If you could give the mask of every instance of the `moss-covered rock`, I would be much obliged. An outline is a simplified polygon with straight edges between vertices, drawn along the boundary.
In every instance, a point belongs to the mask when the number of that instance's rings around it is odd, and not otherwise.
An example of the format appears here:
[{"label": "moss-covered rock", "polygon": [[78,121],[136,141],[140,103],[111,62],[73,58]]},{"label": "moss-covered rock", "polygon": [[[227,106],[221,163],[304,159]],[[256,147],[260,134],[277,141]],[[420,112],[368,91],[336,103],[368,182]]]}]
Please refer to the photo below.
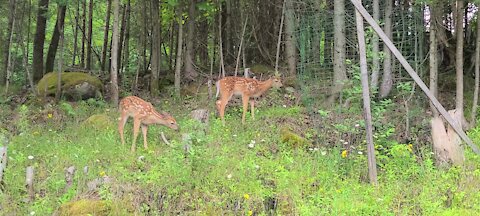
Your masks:
[{"label": "moss-covered rock", "polygon": [[114,127],[114,125],[116,126],[112,120],[108,115],[104,114],[95,114],[86,119],[82,124],[83,126],[88,127],[93,127],[97,129],[108,129]]},{"label": "moss-covered rock", "polygon": [[112,206],[110,202],[99,200],[93,200],[84,199],[80,200],[66,203],[61,206],[59,210],[58,215],[63,216],[67,216],[94,215],[99,216],[106,215],[110,215]]},{"label": "moss-covered rock", "polygon": [[280,137],[282,142],[290,144],[293,148],[301,148],[309,146],[311,144],[308,140],[293,132],[290,129],[286,128],[282,128],[280,132]]},{"label": "moss-covered rock", "polygon": [[[61,76],[62,91],[62,95],[77,100],[90,98],[100,96],[103,89],[103,85],[101,81],[96,77],[90,75],[86,73],[78,72],[63,72]],[[47,96],[56,94],[57,78],[58,74],[56,72],[52,72],[45,75],[39,82],[37,86],[37,91],[38,95],[43,96]]]}]

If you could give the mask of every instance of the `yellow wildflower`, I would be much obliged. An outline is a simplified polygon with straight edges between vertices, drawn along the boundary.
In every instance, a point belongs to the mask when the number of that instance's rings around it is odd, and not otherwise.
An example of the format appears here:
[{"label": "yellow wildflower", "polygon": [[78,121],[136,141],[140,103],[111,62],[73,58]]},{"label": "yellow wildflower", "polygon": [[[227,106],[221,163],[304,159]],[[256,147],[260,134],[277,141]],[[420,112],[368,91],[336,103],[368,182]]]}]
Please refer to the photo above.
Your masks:
[{"label": "yellow wildflower", "polygon": [[253,213],[250,209],[247,214],[249,215],[247,216],[252,216],[253,214]]},{"label": "yellow wildflower", "polygon": [[413,145],[412,144],[408,144],[408,146],[407,146],[409,151],[413,153]]},{"label": "yellow wildflower", "polygon": [[342,158],[346,158],[348,154],[347,150],[343,150],[341,154]]},{"label": "yellow wildflower", "polygon": [[105,171],[102,171],[98,174],[102,177],[104,177],[106,175]]},{"label": "yellow wildflower", "polygon": [[53,114],[52,113],[48,113],[47,117],[50,118],[54,117],[53,116]]},{"label": "yellow wildflower", "polygon": [[243,198],[244,196],[244,199],[248,200],[249,198],[249,194],[244,194]]}]

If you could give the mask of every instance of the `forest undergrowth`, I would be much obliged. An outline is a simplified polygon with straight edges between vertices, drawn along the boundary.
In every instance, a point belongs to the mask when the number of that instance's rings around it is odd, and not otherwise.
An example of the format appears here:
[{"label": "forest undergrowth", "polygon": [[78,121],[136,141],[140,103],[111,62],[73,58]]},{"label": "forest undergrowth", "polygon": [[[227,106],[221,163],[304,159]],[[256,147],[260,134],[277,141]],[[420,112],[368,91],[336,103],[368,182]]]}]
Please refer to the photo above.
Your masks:
[{"label": "forest undergrowth", "polygon": [[[420,131],[404,139],[400,134],[405,119],[392,99],[373,102],[373,108],[379,180],[378,188],[369,184],[368,176],[364,127],[359,99],[351,100],[349,107],[339,106],[333,109],[304,107],[311,98],[303,98],[303,102],[297,104],[293,95],[283,91],[270,93],[258,103],[255,121],[248,114],[246,125],[241,124],[241,109],[239,104],[232,104],[227,108],[226,125],[222,124],[211,107],[209,123],[202,123],[190,118],[190,111],[202,107],[195,97],[185,97],[180,101],[167,97],[153,102],[154,106],[173,115],[181,128],[180,133],[161,126],[149,127],[149,150],[144,150],[140,134],[136,153],[131,153],[132,123],[128,122],[125,131],[127,144],[122,147],[117,130],[118,112],[104,101],[91,99],[80,102],[41,103],[32,98],[22,104],[11,104],[12,98],[0,102],[0,116],[6,123],[2,128],[2,133],[9,134],[8,163],[0,196],[0,215],[39,215],[87,213],[98,215],[310,215],[474,215],[480,211],[480,158],[467,149],[465,166],[437,168],[428,141],[419,135],[426,123],[413,117],[412,131]],[[35,172],[34,184],[35,198],[29,201],[25,183],[25,168],[33,165]],[[64,170],[73,165],[77,169],[71,185],[67,187]],[[480,139],[480,127],[471,130],[469,135],[477,144]],[[166,145],[159,133],[164,132],[171,145]],[[411,116],[417,116],[415,108],[411,108]]]}]

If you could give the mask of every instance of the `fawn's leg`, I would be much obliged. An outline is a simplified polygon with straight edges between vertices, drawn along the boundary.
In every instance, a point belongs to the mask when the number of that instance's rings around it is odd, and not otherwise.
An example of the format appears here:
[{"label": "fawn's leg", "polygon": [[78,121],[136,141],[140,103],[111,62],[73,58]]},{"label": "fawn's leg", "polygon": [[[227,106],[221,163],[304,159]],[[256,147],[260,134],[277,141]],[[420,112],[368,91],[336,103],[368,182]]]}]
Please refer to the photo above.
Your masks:
[{"label": "fawn's leg", "polygon": [[133,135],[133,142],[131,147],[131,151],[135,153],[136,141],[140,127],[141,122],[139,118],[134,117]]},{"label": "fawn's leg", "polygon": [[125,112],[122,112],[120,118],[119,117],[118,129],[120,136],[122,144],[123,145],[125,145],[124,134],[124,127],[129,117]]},{"label": "fawn's leg", "polygon": [[246,114],[248,107],[249,97],[244,95],[242,97],[243,108],[242,119],[242,124],[246,123],[245,122]]},{"label": "fawn's leg", "polygon": [[254,120],[255,119],[254,114],[255,116],[254,108],[254,104],[255,100],[253,98],[251,101],[250,99],[251,111],[252,119]]},{"label": "fawn's leg", "polygon": [[221,99],[217,101],[217,109],[219,110],[219,114],[221,118],[223,125],[225,125],[225,121],[224,117],[225,113],[225,109],[228,102],[232,96],[233,94],[233,92],[229,94],[227,93],[226,93],[223,95],[221,95]]},{"label": "fawn's leg", "polygon": [[144,124],[141,124],[142,134],[143,134],[144,146],[145,149],[148,149],[147,138],[147,134],[148,126]]}]

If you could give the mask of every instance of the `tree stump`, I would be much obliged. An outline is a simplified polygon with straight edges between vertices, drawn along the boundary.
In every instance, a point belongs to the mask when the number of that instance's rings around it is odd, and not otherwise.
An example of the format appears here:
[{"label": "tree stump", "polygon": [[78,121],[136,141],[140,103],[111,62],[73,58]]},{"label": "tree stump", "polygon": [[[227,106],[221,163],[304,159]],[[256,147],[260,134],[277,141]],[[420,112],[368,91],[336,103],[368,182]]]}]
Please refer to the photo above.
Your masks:
[{"label": "tree stump", "polygon": [[7,148],[6,146],[2,146],[1,148],[0,146],[0,183],[4,182],[3,181],[3,175],[5,168],[6,170],[7,160]]},{"label": "tree stump", "polygon": [[26,187],[28,192],[28,196],[27,201],[29,202],[34,200],[35,198],[34,185],[33,187],[34,177],[34,170],[33,166],[28,166],[26,169]]},{"label": "tree stump", "polygon": [[[440,117],[435,117],[431,120],[432,132],[432,137],[433,145],[436,161],[437,166],[442,166],[447,165],[450,163],[457,165],[463,164],[465,159],[464,155],[464,151],[461,145],[462,141],[458,135],[453,128],[449,124],[446,129],[443,119],[439,116]],[[462,114],[453,110],[447,111],[457,123],[462,122]]]},{"label": "tree stump", "polygon": [[72,186],[73,182],[74,175],[76,170],[74,166],[72,166],[68,167],[65,171],[65,177],[66,185],[64,189],[65,192],[69,190],[68,189]]},{"label": "tree stump", "polygon": [[202,123],[208,124],[209,116],[209,111],[206,109],[196,109],[191,112],[191,117],[196,120],[200,121]]}]

